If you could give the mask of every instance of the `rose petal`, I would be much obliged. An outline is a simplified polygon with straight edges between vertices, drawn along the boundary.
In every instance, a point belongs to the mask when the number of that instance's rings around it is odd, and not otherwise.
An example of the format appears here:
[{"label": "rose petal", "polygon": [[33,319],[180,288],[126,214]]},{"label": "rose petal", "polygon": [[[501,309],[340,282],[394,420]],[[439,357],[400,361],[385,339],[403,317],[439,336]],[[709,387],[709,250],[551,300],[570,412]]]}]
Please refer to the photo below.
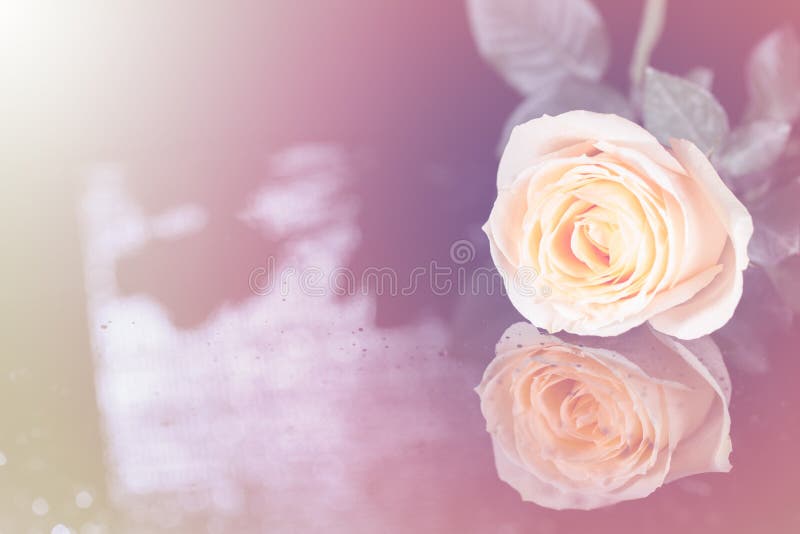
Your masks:
[{"label": "rose petal", "polygon": [[[555,486],[547,483],[532,475],[508,458],[502,449],[493,442],[493,449],[496,469],[499,478],[518,492],[522,500],[556,510],[572,509],[589,510],[615,504],[620,499],[600,494],[591,495],[577,492],[563,491]],[[651,492],[657,489],[652,487]]]},{"label": "rose petal", "polygon": [[725,185],[705,155],[689,141],[672,139],[671,143],[675,156],[688,173],[695,179],[709,200],[713,210],[728,232],[734,247],[737,268],[743,270],[747,267],[749,260],[747,254],[747,245],[753,232],[753,224],[750,215],[745,207]]},{"label": "rose petal", "polygon": [[649,323],[658,331],[682,339],[694,339],[713,332],[723,326],[732,316],[741,298],[743,286],[743,272],[735,267],[735,253],[730,240],[719,260],[722,268],[712,280],[693,296],[682,304],[669,307],[649,319]]},{"label": "rose petal", "polygon": [[723,183],[709,161],[694,145],[684,140],[673,140],[672,145],[676,156],[689,174],[693,176],[710,202],[711,207],[728,232],[729,240],[719,260],[724,269],[712,282],[685,303],[662,312],[649,320],[652,326],[661,332],[684,339],[693,339],[710,333],[724,325],[732,316],[741,297],[743,280],[742,271],[748,266],[747,246],[753,231],[752,219],[746,209]]},{"label": "rose petal", "polygon": [[637,149],[661,165],[676,172],[682,172],[681,166],[658,142],[654,137],[643,128],[635,123],[615,115],[594,113],[585,111],[572,111],[554,117],[546,115],[515,127],[512,132],[498,168],[497,182],[498,188],[505,187],[509,184],[523,171],[538,161],[540,157],[565,147],[589,140],[603,140]]},{"label": "rose petal", "polygon": [[713,471],[726,472],[731,469],[729,458],[732,447],[730,437],[730,417],[728,409],[731,392],[730,379],[719,349],[709,337],[680,343],[673,339],[657,333],[653,333],[667,346],[671,348],[679,355],[710,384],[716,394],[717,398],[703,423],[694,434],[679,444],[674,453],[668,481],[697,473]]},{"label": "rose petal", "polygon": [[[654,180],[666,191],[672,194],[684,218],[682,222],[684,232],[680,250],[682,262],[679,271],[687,276],[691,276],[716,263],[724,247],[726,230],[719,219],[715,216],[715,212],[700,186],[693,180],[687,179],[678,173],[674,173],[653,163],[635,150],[617,147],[610,143],[598,143],[597,146],[607,153],[618,155],[621,160],[637,165],[648,179]],[[681,227],[669,217],[670,233],[675,232],[675,227]],[[696,231],[702,227],[702,233]]]}]

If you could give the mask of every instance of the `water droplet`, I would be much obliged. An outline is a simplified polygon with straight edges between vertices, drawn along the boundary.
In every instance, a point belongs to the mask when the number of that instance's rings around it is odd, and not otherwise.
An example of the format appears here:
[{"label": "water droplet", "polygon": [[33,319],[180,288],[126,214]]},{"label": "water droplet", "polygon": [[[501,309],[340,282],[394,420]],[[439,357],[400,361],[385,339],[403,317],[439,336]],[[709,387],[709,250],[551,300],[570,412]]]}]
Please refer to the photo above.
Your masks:
[{"label": "water droplet", "polygon": [[45,499],[40,497],[35,499],[34,499],[32,503],[31,508],[34,514],[38,516],[43,516],[47,514],[49,510],[49,505]]},{"label": "water droplet", "polygon": [[62,524],[57,524],[52,528],[51,533],[52,534],[72,534],[70,529],[64,525]]},{"label": "water droplet", "polygon": [[102,524],[94,522],[90,522],[84,524],[80,529],[80,534],[107,534],[108,530]]},{"label": "water droplet", "polygon": [[0,466],[2,466],[6,465],[7,461],[7,459],[5,455],[0,451]]},{"label": "water droplet", "polygon": [[89,492],[85,491],[81,491],[75,495],[75,502],[77,507],[83,509],[87,509],[92,505],[93,501],[93,497]]}]

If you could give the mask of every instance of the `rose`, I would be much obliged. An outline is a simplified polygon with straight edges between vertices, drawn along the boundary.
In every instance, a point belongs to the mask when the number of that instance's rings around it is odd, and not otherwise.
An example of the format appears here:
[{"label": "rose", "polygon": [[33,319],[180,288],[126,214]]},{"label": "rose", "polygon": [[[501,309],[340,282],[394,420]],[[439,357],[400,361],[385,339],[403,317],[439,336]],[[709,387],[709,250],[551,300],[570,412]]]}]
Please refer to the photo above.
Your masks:
[{"label": "rose", "polygon": [[[747,247],[753,224],[746,209],[723,183],[705,155],[688,140],[672,140],[671,152],[640,126],[615,115],[574,111],[553,117],[545,116],[515,127],[500,162],[497,181],[498,195],[484,229],[489,238],[493,260],[504,279],[509,299],[526,319],[551,332],[562,330],[579,334],[613,336],[649,320],[658,331],[689,340],[717,330],[731,317],[742,294],[742,272],[748,264]],[[534,284],[521,283],[521,272],[538,273]]]},{"label": "rose", "polygon": [[729,412],[730,381],[719,350],[709,337],[680,342],[642,326],[616,338],[583,338],[594,347],[565,343],[552,336],[542,335],[529,323],[517,323],[508,329],[496,347],[497,357],[490,363],[477,390],[493,445],[496,467],[499,477],[519,492],[522,499],[555,509],[590,509],[646,496],[666,482],[695,473],[730,470]]}]

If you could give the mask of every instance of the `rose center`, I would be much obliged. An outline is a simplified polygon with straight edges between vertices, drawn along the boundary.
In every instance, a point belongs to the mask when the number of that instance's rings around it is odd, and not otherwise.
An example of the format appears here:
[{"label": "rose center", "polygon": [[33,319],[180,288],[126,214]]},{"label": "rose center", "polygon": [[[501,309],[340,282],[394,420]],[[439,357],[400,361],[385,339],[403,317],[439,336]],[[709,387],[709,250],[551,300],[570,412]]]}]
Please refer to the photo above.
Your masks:
[{"label": "rose center", "polygon": [[593,441],[607,433],[604,422],[607,423],[608,415],[604,407],[592,393],[579,385],[565,400],[562,412],[562,421],[573,436],[589,441]]},{"label": "rose center", "polygon": [[614,214],[610,213],[607,209],[595,206],[586,211],[577,217],[574,224],[571,246],[573,255],[595,272],[605,271],[614,261],[618,257],[622,247],[622,242],[620,229]]},{"label": "rose center", "polygon": [[609,255],[609,246],[612,229],[609,224],[602,222],[590,221],[588,223],[581,225],[584,232],[584,236],[602,253],[607,256]]}]

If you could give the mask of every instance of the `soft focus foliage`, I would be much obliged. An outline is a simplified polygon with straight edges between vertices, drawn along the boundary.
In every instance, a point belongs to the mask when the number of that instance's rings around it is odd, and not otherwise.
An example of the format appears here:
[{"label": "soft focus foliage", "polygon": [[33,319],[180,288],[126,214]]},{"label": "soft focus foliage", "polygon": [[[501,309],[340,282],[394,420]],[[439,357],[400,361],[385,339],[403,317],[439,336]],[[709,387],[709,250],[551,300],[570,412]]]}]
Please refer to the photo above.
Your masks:
[{"label": "soft focus foliage", "polygon": [[770,344],[792,326],[792,311],[784,302],[765,269],[753,264],[745,273],[743,297],[735,315],[725,326],[713,335],[723,350],[727,362],[733,367],[746,373],[757,374],[764,374],[770,369],[769,356]]},{"label": "soft focus foliage", "polygon": [[783,152],[791,131],[791,125],[783,121],[764,119],[747,123],[733,130],[716,161],[718,169],[723,176],[743,176],[767,168],[777,161]]},{"label": "soft focus foliage", "polygon": [[800,275],[800,255],[794,255],[787,258],[778,264],[766,269],[776,288],[786,304],[796,313],[800,313]]},{"label": "soft focus foliage", "polygon": [[644,126],[664,144],[668,146],[671,138],[689,139],[708,155],[720,146],[728,134],[729,126],[727,115],[722,107],[708,90],[701,86],[685,79],[649,68],[645,75],[643,114]]},{"label": "soft focus foliage", "polygon": [[523,94],[532,94],[544,87],[572,76],[589,80],[599,80],[604,73],[609,60],[609,42],[601,16],[592,4],[586,0],[564,0],[557,2],[549,0],[467,0],[473,32],[479,51],[510,85]]},{"label": "soft focus foliage", "polygon": [[800,180],[796,180],[789,184],[773,190],[768,193],[753,206],[752,211],[755,225],[754,230],[754,237],[749,248],[749,252],[752,260],[763,265],[774,266],[791,256],[797,255],[800,251]]},{"label": "soft focus foliage", "polygon": [[708,91],[712,90],[714,75],[713,70],[707,67],[702,67],[698,66],[691,69],[683,76],[685,79],[693,83],[702,87]]},{"label": "soft focus foliage", "polygon": [[800,40],[793,28],[787,26],[776,30],[769,34],[756,45],[747,61],[746,70],[746,81],[750,100],[747,115],[748,119],[767,118],[791,122],[800,117]]}]

